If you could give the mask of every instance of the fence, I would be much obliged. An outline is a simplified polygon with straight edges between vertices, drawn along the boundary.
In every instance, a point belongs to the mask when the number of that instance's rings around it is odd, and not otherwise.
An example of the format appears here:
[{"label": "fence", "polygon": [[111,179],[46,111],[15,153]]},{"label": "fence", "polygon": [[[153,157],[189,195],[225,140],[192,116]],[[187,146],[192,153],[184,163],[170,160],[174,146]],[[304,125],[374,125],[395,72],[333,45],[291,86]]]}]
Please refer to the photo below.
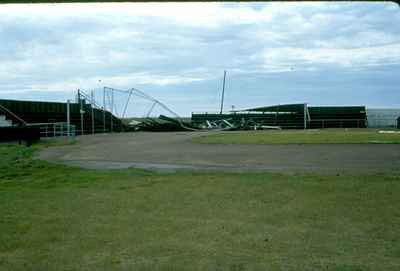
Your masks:
[{"label": "fence", "polygon": [[397,123],[398,121],[394,116],[392,119],[384,118],[372,118],[368,119],[368,121],[367,126],[370,128],[399,128]]},{"label": "fence", "polygon": [[313,120],[308,120],[307,123],[307,128],[365,128],[366,126],[366,122],[368,122],[364,119],[315,119]]},{"label": "fence", "polygon": [[40,129],[40,136],[43,137],[60,137],[64,136],[75,137],[76,133],[76,129],[75,125],[68,125],[68,123],[64,122],[55,122],[53,123],[40,123],[28,124],[28,126],[39,127]]}]

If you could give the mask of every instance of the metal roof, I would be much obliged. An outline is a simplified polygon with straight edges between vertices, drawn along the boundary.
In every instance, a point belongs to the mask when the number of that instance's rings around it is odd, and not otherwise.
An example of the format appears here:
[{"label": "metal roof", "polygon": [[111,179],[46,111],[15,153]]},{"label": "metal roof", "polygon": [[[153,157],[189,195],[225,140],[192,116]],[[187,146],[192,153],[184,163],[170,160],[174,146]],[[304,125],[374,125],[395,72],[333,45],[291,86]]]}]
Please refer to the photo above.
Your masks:
[{"label": "metal roof", "polygon": [[277,105],[261,107],[252,108],[241,110],[242,111],[247,111],[266,112],[303,112],[304,110],[304,104],[283,104],[281,105]]}]

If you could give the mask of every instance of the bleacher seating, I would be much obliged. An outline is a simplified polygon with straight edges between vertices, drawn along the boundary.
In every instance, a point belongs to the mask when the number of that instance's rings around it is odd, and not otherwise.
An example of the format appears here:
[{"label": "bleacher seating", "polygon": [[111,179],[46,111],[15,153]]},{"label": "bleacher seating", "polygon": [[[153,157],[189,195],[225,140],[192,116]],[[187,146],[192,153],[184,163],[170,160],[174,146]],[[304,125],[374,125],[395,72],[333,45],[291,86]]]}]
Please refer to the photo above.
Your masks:
[{"label": "bleacher seating", "polygon": [[[7,109],[0,113],[5,115],[8,121],[12,120],[14,124],[18,124],[20,122],[18,118],[29,124],[48,123],[54,123],[67,122],[67,103],[53,102],[31,101],[8,100],[0,99],[0,106]],[[93,108],[94,123],[95,131],[98,132],[122,131],[125,127],[121,120],[107,111],[103,112],[103,110],[97,108]],[[84,102],[84,99],[82,102],[82,107],[84,112],[83,117],[83,133],[86,134],[92,133],[92,105]],[[70,123],[76,127],[77,135],[81,134],[81,124],[80,103],[70,103]]]}]

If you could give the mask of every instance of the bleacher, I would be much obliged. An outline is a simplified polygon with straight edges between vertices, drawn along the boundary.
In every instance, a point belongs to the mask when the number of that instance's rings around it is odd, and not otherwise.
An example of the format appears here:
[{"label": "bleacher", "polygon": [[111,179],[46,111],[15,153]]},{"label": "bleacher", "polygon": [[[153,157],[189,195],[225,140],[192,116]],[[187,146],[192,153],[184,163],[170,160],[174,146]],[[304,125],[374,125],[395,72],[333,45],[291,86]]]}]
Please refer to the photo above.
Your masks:
[{"label": "bleacher", "polygon": [[[38,126],[57,123],[67,123],[67,103],[53,102],[31,101],[8,100],[0,99],[0,115],[4,115],[6,120],[12,121],[13,125],[30,125],[37,124]],[[113,115],[108,111],[104,111],[98,108],[93,108],[94,129],[96,133],[103,132],[108,132],[112,131],[116,132],[124,130],[125,126],[120,119]],[[80,103],[70,103],[70,124],[75,126],[76,135],[82,134],[81,127],[81,118]],[[88,134],[92,133],[92,105],[85,102],[85,100],[82,100],[82,108],[84,112],[83,117],[83,134]]]},{"label": "bleacher", "polygon": [[366,119],[365,106],[340,106],[310,107],[305,104],[285,104],[279,105],[251,108],[222,114],[216,113],[192,113],[192,124],[196,126],[202,125],[207,121],[216,121],[224,119],[239,127],[244,123],[249,126],[253,125],[266,126],[278,126],[284,129],[304,129],[305,123],[308,128],[366,128]]},{"label": "bleacher", "polygon": [[365,128],[367,119],[366,114],[366,110],[365,106],[325,106],[321,107],[308,107],[308,111],[310,116],[309,128]]}]

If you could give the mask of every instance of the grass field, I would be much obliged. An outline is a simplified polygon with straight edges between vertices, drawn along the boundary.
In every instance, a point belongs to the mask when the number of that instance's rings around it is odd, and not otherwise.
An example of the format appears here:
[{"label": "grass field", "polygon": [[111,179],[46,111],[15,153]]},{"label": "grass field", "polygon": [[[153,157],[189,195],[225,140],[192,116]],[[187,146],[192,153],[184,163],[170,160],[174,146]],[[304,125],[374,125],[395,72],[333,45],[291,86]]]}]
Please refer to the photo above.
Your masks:
[{"label": "grass field", "polygon": [[36,145],[30,148],[19,146],[0,145],[0,270],[284,270],[332,270],[337,271],[400,270],[400,175],[339,176],[289,175],[264,173],[252,174],[202,173],[175,173],[165,174],[136,170],[94,171],[51,164],[31,158],[34,152],[44,146]]},{"label": "grass field", "polygon": [[343,129],[326,129],[324,130],[293,130],[271,131],[259,131],[236,133],[229,132],[203,136],[194,139],[194,143],[219,144],[328,144],[394,144],[400,144],[400,134],[398,133],[392,134],[380,133],[376,130],[358,129],[351,129],[347,130]]}]

